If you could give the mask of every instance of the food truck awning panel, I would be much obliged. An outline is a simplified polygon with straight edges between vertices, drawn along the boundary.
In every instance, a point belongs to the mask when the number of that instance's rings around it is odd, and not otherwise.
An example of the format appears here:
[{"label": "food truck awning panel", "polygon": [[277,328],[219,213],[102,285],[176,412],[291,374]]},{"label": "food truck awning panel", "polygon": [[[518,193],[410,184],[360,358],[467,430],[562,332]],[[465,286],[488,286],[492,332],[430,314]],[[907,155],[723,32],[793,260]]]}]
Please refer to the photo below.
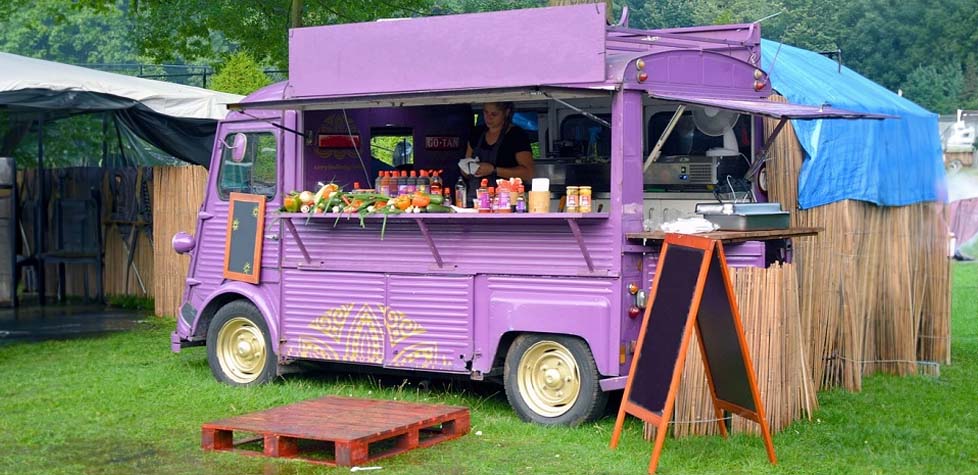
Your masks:
[{"label": "food truck awning panel", "polygon": [[607,89],[593,88],[549,87],[531,87],[471,90],[421,92],[402,94],[383,94],[364,96],[332,96],[296,99],[268,100],[232,104],[227,107],[233,110],[271,109],[276,110],[329,110],[436,105],[509,101],[524,101],[537,100],[542,101],[553,98],[566,100],[580,98],[610,97],[612,91],[610,85]]},{"label": "food truck awning panel", "polygon": [[359,95],[442,90],[512,87],[533,84],[567,84],[600,82],[605,80],[606,31],[605,7],[602,3],[577,6],[527,9],[474,14],[451,15],[292,29],[289,34],[289,86],[286,90],[286,98],[294,99],[338,95]]},{"label": "food truck awning panel", "polygon": [[689,104],[736,111],[741,113],[761,115],[776,118],[807,120],[827,118],[860,119],[878,119],[897,118],[889,115],[850,111],[827,106],[813,106],[774,102],[759,98],[755,99],[706,98],[687,95],[671,94],[667,95],[650,92],[652,98]]}]

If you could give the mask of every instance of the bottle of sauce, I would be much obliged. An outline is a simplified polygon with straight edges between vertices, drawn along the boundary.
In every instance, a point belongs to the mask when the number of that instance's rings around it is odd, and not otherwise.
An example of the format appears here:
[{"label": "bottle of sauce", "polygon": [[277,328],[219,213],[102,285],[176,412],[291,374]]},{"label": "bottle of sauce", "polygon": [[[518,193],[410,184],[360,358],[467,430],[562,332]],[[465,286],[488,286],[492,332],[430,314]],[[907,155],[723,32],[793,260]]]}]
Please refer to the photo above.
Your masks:
[{"label": "bottle of sauce", "polygon": [[495,207],[492,212],[503,213],[511,213],[512,211],[510,199],[511,199],[511,193],[508,188],[504,188],[500,187],[496,195],[495,200]]},{"label": "bottle of sauce", "polygon": [[383,171],[379,171],[374,183],[374,192],[378,193],[378,194],[382,193],[382,184],[384,172]]},{"label": "bottle of sauce", "polygon": [[467,187],[464,179],[460,176],[457,181],[455,187],[455,206],[462,208],[468,208],[467,197]]},{"label": "bottle of sauce", "polygon": [[408,179],[406,171],[402,170],[398,178],[397,183],[397,192],[396,196],[399,196],[408,194],[407,188],[408,186]]},{"label": "bottle of sauce", "polygon": [[[498,212],[498,206],[499,202],[498,199],[498,195],[495,187],[488,187],[489,205],[489,212],[494,213]],[[482,210],[480,207],[480,213]]]},{"label": "bottle of sauce", "polygon": [[476,206],[479,213],[489,213],[492,211],[491,206],[491,197],[488,186],[488,179],[482,179],[476,194]]},{"label": "bottle of sauce", "polygon": [[433,170],[431,174],[430,182],[429,186],[430,188],[430,194],[434,195],[437,194],[442,194],[443,183],[438,170]]},{"label": "bottle of sauce", "polygon": [[443,191],[444,194],[444,198],[443,202],[445,206],[452,206],[452,195],[451,190],[447,189],[449,188],[444,188]]},{"label": "bottle of sauce", "polygon": [[407,179],[407,185],[406,189],[408,194],[412,194],[417,190],[418,180],[417,175],[415,170],[410,171],[410,175]]},{"label": "bottle of sauce", "polygon": [[390,175],[387,171],[382,172],[381,184],[378,189],[378,193],[386,195],[391,196],[391,191],[390,193],[391,185],[390,186],[391,179]]},{"label": "bottle of sauce", "polygon": [[526,201],[524,196],[525,190],[523,185],[518,185],[517,198],[515,205],[515,213],[527,213],[528,209]]},{"label": "bottle of sauce", "polygon": [[429,187],[430,182],[427,170],[421,170],[420,175],[417,179],[417,186],[416,184],[417,191],[424,193],[429,193],[430,188]]}]

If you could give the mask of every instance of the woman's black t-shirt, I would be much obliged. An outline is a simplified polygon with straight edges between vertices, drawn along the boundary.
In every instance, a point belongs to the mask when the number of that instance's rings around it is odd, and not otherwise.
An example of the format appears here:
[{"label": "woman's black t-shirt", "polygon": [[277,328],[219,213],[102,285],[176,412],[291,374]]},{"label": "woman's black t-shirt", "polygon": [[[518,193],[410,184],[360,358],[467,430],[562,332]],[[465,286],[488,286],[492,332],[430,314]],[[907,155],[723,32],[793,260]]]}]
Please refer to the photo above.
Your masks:
[{"label": "woman's black t-shirt", "polygon": [[[496,158],[496,167],[509,168],[518,166],[516,158],[516,154],[523,151],[530,152],[532,151],[529,139],[525,131],[521,128],[515,125],[510,127],[506,133],[500,137],[501,142]],[[480,141],[487,129],[483,126],[475,128],[469,140],[469,144],[472,148],[474,157],[480,157]],[[481,149],[487,152],[491,150],[495,144],[489,144],[482,140]]]}]

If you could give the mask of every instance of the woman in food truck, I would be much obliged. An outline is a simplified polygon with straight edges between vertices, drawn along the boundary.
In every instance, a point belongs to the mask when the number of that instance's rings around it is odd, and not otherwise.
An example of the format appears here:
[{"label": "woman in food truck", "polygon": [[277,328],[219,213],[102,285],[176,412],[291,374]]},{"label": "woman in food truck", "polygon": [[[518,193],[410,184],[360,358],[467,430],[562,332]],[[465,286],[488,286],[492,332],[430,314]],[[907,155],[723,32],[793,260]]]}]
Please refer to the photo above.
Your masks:
[{"label": "woman in food truck", "polygon": [[497,178],[520,178],[527,184],[533,179],[534,167],[530,141],[525,131],[512,123],[514,107],[512,102],[490,102],[483,105],[484,126],[475,128],[468,141],[465,158],[478,158],[478,165],[471,174],[463,170],[467,183],[467,193],[470,200],[474,198],[481,178],[489,178],[491,183]]}]

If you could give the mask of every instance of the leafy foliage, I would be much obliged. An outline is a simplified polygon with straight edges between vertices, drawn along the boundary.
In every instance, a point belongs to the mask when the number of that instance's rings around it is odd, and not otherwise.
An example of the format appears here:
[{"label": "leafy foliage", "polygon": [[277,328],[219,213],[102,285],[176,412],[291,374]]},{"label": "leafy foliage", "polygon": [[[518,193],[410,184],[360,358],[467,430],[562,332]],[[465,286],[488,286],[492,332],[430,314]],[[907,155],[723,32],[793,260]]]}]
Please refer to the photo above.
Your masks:
[{"label": "leafy foliage", "polygon": [[0,51],[67,63],[110,63],[133,62],[137,59],[136,50],[131,44],[127,33],[132,27],[124,9],[108,9],[104,11],[82,8],[66,8],[66,2],[58,0],[4,0],[0,9]]},{"label": "leafy foliage", "polygon": [[230,93],[246,95],[271,83],[271,81],[256,61],[247,52],[239,52],[230,56],[228,60],[213,77],[209,88],[216,90]]},{"label": "leafy foliage", "polygon": [[[293,12],[306,25],[361,22],[390,17],[421,16],[546,6],[546,0],[339,0],[335,1],[283,0],[77,0],[69,4],[56,0],[9,0],[0,3],[0,48],[22,54],[78,63],[131,61],[134,57],[158,63],[199,61],[217,64],[231,52],[244,51],[260,64],[284,68],[287,63],[288,30]],[[938,4],[884,0],[621,0],[614,2],[616,14],[625,5],[629,6],[632,27],[657,28],[752,21],[778,14],[762,22],[764,37],[816,51],[842,51],[842,62],[891,90],[905,89],[907,97],[939,113],[978,106],[978,65],[973,48],[978,42],[978,9],[975,0],[947,0]],[[961,89],[943,87],[927,90],[922,80],[932,72],[942,73],[961,70]]]},{"label": "leafy foliage", "polygon": [[962,69],[958,64],[919,66],[909,74],[904,84],[905,94],[928,108],[943,111],[951,111],[960,106],[964,83],[964,77]]},{"label": "leafy foliage", "polygon": [[176,58],[192,60],[218,57],[230,49],[247,52],[260,63],[284,67],[287,63],[288,32],[292,3],[296,3],[301,10],[302,25],[315,25],[369,21],[379,18],[423,15],[431,3],[426,0],[343,0],[325,2],[296,2],[261,0],[242,1],[232,0],[144,0],[138,3],[139,9],[133,12],[136,26],[136,43],[141,51],[158,61],[170,61]]}]

